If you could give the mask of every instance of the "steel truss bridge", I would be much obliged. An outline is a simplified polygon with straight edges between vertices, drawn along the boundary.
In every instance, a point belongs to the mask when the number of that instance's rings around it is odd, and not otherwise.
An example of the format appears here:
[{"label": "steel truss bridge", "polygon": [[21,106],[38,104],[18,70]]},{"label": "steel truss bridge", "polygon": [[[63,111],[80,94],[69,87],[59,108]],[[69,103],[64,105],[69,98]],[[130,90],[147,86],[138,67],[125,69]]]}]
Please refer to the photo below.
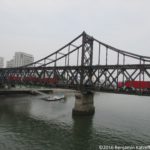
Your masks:
[{"label": "steel truss bridge", "polygon": [[[106,91],[119,92],[123,92],[128,93],[131,89],[131,92],[139,93],[143,93],[143,91],[150,93],[149,86],[143,87],[141,83],[150,81],[150,57],[140,55],[121,50],[113,47],[100,41],[89,35],[84,32],[67,44],[58,50],[47,56],[33,63],[24,66],[12,68],[0,68],[0,84],[17,85],[15,84],[28,85],[35,85],[53,87],[69,88],[78,90],[82,91],[87,90]],[[124,85],[120,89],[119,83],[124,84],[128,81],[138,81],[138,88],[132,89],[132,88],[124,90]]]}]

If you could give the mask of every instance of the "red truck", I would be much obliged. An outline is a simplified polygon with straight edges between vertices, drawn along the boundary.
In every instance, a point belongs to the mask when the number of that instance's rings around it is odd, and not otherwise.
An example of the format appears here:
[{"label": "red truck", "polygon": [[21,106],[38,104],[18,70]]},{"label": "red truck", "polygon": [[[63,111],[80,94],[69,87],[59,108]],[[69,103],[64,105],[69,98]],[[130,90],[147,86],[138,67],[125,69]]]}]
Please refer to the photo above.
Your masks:
[{"label": "red truck", "polygon": [[128,81],[124,82],[118,82],[118,88],[124,90],[128,91],[129,90],[139,90],[146,91],[150,91],[150,81]]},{"label": "red truck", "polygon": [[22,82],[31,83],[40,84],[40,83],[49,85],[53,84],[57,84],[59,80],[60,79],[56,77],[52,78],[39,78],[30,76],[28,77],[20,77],[12,76],[8,76],[7,79],[8,81],[15,82]]}]

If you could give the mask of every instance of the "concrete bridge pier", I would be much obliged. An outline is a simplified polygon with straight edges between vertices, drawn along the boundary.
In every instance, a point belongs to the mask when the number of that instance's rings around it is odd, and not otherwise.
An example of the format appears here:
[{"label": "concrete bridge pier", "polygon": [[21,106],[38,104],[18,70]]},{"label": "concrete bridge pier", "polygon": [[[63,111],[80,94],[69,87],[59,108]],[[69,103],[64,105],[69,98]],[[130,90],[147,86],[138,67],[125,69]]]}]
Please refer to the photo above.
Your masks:
[{"label": "concrete bridge pier", "polygon": [[93,115],[95,112],[94,102],[93,100],[94,94],[91,92],[87,92],[83,93],[79,93],[75,95],[75,105],[72,111],[72,115],[75,116],[80,116]]}]

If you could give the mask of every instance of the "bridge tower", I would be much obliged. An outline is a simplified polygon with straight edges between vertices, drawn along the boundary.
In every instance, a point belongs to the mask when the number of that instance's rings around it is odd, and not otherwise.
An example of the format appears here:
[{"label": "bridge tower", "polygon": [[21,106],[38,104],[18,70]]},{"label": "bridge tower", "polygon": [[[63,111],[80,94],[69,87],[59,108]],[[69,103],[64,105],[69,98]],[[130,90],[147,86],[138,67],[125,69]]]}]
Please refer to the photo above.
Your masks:
[{"label": "bridge tower", "polygon": [[81,85],[80,89],[81,91],[85,90],[83,88],[84,83],[84,79],[87,75],[89,82],[88,84],[92,84],[91,79],[92,81],[92,77],[91,70],[89,70],[87,74],[85,71],[85,67],[88,66],[90,66],[92,70],[93,58],[93,38],[88,35],[84,32],[83,31],[82,42],[82,49],[81,64],[81,72],[80,87]]},{"label": "bridge tower", "polygon": [[[93,93],[91,91],[87,91],[87,90],[84,85],[85,76],[86,77],[88,78],[88,82],[87,85],[90,86],[92,85],[92,73],[93,55],[93,37],[92,37],[88,35],[84,32],[83,31],[82,38],[82,46],[81,63],[81,67],[80,84],[80,93],[76,94],[75,97],[75,107],[73,109],[72,114],[75,115],[93,115],[95,111],[95,109],[93,101]],[[91,68],[86,73],[85,68],[87,66]]]}]

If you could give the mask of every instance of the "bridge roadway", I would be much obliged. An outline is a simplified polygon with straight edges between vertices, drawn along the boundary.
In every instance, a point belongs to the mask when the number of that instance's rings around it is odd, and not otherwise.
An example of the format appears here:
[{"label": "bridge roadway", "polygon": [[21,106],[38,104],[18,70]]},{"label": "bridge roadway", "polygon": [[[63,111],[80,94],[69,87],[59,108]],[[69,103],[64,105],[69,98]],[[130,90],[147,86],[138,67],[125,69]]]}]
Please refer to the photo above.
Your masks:
[{"label": "bridge roadway", "polygon": [[[30,71],[31,72],[38,77],[35,79],[40,79],[41,81],[32,82],[28,81],[24,81],[24,75],[21,80],[15,81],[10,81],[11,84],[36,85],[41,86],[39,85],[44,86],[52,88],[60,88],[76,90],[81,90],[85,91],[86,90],[110,92],[119,93],[129,94],[140,95],[149,95],[150,91],[148,91],[142,94],[140,89],[138,89],[134,91],[130,91],[126,92],[127,91],[122,91],[118,88],[117,87],[118,83],[117,78],[120,75],[124,76],[124,78],[134,81],[139,76],[140,70],[144,71],[150,79],[150,74],[147,69],[150,69],[150,64],[130,64],[128,65],[103,65],[83,66],[67,66],[45,67],[41,67],[13,68],[8,68],[10,69],[5,68],[1,69],[1,75],[3,75],[7,74],[8,70],[10,74],[14,74],[14,72],[17,74],[23,74]],[[45,69],[47,72],[51,72],[51,75],[57,74],[57,76],[62,82],[63,83],[48,84],[46,83],[41,80],[45,78],[41,76],[41,75],[45,73]],[[85,78],[89,78],[89,74],[85,74],[84,72],[90,72],[91,79],[87,81],[81,85],[80,79],[76,79],[78,75],[79,77],[83,69],[84,71],[83,73]],[[103,83],[100,82],[101,76],[104,76],[106,80],[106,73],[108,74],[107,77],[107,84],[105,80]],[[64,74],[70,74],[69,79],[65,79],[63,82],[64,78]],[[134,72],[130,73],[126,72],[130,70],[134,70]],[[113,72],[118,71],[118,75]],[[139,72],[139,73],[135,74],[138,70]],[[10,83],[7,80],[6,81],[6,83]],[[48,78],[54,78],[52,77],[48,76],[50,77]],[[94,80],[91,78],[95,78],[95,80]],[[133,76],[135,77],[133,79],[132,75]],[[39,74],[38,72],[40,72],[40,76]]]}]

